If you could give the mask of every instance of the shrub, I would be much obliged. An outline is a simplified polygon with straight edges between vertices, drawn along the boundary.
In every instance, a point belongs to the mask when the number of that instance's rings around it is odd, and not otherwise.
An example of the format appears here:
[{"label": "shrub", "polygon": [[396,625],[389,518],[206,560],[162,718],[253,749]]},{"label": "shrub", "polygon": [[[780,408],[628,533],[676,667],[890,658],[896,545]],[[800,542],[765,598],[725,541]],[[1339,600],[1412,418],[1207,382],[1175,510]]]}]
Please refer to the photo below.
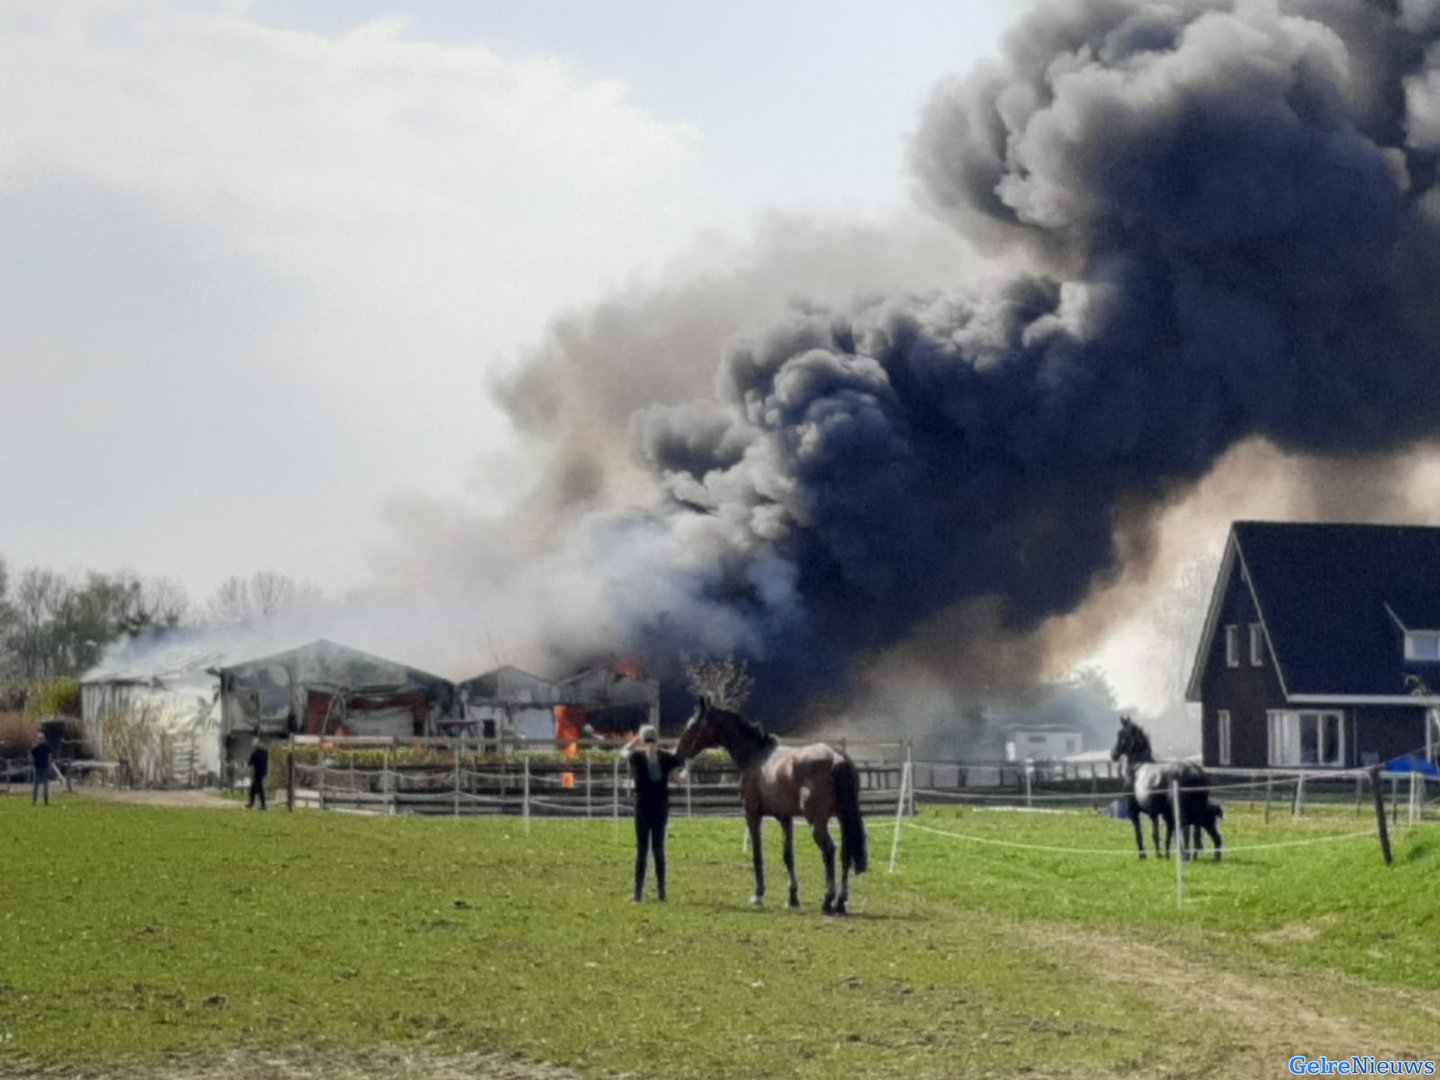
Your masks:
[{"label": "shrub", "polygon": [[79,681],[73,678],[57,677],[37,684],[29,693],[27,711],[30,715],[41,719],[60,716],[77,716],[79,712],[81,691]]},{"label": "shrub", "polygon": [[39,730],[38,723],[18,711],[0,712],[0,759],[10,760],[27,758]]}]

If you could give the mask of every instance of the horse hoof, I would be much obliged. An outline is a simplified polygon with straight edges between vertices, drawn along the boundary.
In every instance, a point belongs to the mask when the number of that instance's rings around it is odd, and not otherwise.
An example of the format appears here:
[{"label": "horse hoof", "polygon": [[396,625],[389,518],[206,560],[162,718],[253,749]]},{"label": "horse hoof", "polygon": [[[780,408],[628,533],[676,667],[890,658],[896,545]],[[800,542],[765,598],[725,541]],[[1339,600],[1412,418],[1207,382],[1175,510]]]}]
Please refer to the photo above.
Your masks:
[{"label": "horse hoof", "polygon": [[1143,861],[1147,859],[1146,853],[1140,852],[1138,858]]},{"label": "horse hoof", "polygon": [[750,898],[750,905],[755,908],[759,908],[763,907],[763,897],[755,895]]},{"label": "horse hoof", "polygon": [[787,905],[787,909],[793,912],[797,912],[801,910],[801,904],[796,900],[792,900]]}]

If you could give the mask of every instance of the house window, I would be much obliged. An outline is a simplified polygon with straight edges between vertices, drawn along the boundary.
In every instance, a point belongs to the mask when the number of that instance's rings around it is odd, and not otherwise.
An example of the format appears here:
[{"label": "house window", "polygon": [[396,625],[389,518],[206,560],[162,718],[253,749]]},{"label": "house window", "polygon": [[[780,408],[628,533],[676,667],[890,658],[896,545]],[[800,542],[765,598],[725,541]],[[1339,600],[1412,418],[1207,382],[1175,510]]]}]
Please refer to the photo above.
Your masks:
[{"label": "house window", "polygon": [[1239,627],[1235,623],[1224,626],[1225,645],[1226,667],[1235,668],[1239,666]]},{"label": "house window", "polygon": [[1405,637],[1405,659],[1410,660],[1431,661],[1440,660],[1440,631],[1407,631]]},{"label": "house window", "polygon": [[1264,633],[1262,623],[1250,623],[1249,632],[1249,645],[1250,663],[1252,667],[1262,667],[1264,662],[1263,658],[1264,650]]},{"label": "house window", "polygon": [[1218,752],[1217,759],[1219,765],[1228,765],[1232,763],[1231,740],[1231,714],[1229,710],[1219,710],[1217,727],[1218,733]]},{"label": "house window", "polygon": [[1346,761],[1343,716],[1341,712],[1306,711],[1302,712],[1277,712],[1269,713],[1269,763],[1273,766],[1343,766]]}]

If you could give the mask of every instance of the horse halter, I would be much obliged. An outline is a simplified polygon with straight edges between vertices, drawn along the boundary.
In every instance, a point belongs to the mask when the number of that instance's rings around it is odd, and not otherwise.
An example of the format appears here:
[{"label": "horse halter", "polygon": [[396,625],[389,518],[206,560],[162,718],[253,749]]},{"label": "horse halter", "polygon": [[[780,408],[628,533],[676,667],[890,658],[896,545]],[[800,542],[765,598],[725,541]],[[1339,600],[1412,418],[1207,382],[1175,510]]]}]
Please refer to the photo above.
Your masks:
[{"label": "horse halter", "polygon": [[689,759],[717,744],[714,733],[713,710],[703,698],[697,704],[696,710],[687,723],[681,734],[676,747],[676,753],[683,759]]}]

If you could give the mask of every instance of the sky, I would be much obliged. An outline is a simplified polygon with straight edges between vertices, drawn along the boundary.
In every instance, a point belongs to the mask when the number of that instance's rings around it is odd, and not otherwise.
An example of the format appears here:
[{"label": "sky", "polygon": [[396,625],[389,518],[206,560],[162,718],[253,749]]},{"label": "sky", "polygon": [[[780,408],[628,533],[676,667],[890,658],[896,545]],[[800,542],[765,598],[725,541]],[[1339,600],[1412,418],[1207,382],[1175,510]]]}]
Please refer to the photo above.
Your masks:
[{"label": "sky", "polygon": [[338,594],[368,585],[387,509],[415,495],[487,510],[517,496],[509,421],[490,399],[491,380],[518,365],[556,319],[637,283],[659,286],[675,262],[743,243],[773,214],[878,224],[914,212],[904,147],[930,87],[993,51],[1020,0],[922,1],[884,10],[856,3],[467,2],[218,0],[8,0],[0,9],[0,383],[0,554],[12,568],[124,571],[179,580],[200,603],[225,578],[273,568]]}]

